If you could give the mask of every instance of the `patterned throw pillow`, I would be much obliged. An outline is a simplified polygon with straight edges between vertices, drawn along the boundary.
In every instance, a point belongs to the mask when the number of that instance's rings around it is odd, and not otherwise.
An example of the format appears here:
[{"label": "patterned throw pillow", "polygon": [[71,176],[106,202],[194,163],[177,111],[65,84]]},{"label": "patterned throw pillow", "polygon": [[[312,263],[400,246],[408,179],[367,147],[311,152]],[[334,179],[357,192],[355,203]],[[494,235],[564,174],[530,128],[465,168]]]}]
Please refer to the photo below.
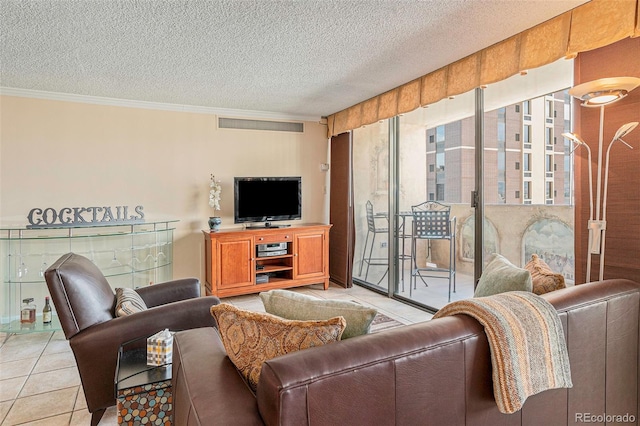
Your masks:
[{"label": "patterned throw pillow", "polygon": [[322,299],[286,290],[273,290],[259,293],[267,313],[291,320],[322,320],[342,316],[346,321],[346,327],[342,336],[342,340],[368,333],[372,322],[377,313],[376,309],[361,305],[355,302],[343,300]]},{"label": "patterned throw pillow", "polygon": [[533,254],[531,260],[525,265],[525,269],[529,271],[532,277],[533,285],[533,293],[539,295],[560,289],[566,288],[564,276],[561,274],[553,272],[545,261],[540,258],[537,254]]},{"label": "patterned throw pillow", "polygon": [[288,320],[266,313],[259,313],[243,310],[229,304],[223,303],[211,307],[211,312],[218,325],[218,331],[228,356],[255,393],[263,362],[275,357],[300,350],[339,341],[346,325],[344,318],[340,317],[319,321],[306,321]]},{"label": "patterned throw pillow", "polygon": [[531,274],[527,270],[517,267],[504,257],[498,254],[494,254],[494,256],[482,273],[475,291],[474,297],[483,297],[510,291],[532,291],[532,281]]},{"label": "patterned throw pillow", "polygon": [[141,297],[135,290],[128,288],[116,288],[116,303],[115,312],[117,317],[125,316],[140,312],[148,309],[144,301]]}]

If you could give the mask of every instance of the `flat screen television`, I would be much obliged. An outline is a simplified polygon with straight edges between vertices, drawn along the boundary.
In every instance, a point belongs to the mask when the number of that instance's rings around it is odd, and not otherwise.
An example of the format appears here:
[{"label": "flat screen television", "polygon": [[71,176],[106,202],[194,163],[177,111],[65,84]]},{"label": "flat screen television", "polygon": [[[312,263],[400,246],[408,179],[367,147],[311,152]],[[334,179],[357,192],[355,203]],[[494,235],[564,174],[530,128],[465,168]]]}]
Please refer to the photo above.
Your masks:
[{"label": "flat screen television", "polygon": [[234,223],[259,223],[263,222],[265,227],[278,227],[270,223],[276,221],[301,219],[302,213],[301,190],[301,177],[234,177]]}]

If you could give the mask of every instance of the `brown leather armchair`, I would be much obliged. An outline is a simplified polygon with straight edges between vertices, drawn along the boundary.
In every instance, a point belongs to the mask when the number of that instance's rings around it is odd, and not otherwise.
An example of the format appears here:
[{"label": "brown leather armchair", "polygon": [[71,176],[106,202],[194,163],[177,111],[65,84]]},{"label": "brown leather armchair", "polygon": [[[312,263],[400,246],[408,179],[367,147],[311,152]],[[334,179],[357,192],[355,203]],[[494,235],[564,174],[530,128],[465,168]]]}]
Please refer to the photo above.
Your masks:
[{"label": "brown leather armchair", "polygon": [[179,330],[216,325],[210,313],[210,307],[220,302],[217,297],[200,297],[200,281],[194,278],[182,279],[135,289],[150,309],[123,317],[115,317],[116,298],[114,292],[99,268],[88,259],[78,254],[69,253],[64,255],[46,270],[45,279],[65,335],[73,351],[82,382],[88,409],[92,414],[91,425],[98,424],[106,408],[115,404],[114,379],[118,350],[122,344],[137,338],[149,336],[163,329]]}]

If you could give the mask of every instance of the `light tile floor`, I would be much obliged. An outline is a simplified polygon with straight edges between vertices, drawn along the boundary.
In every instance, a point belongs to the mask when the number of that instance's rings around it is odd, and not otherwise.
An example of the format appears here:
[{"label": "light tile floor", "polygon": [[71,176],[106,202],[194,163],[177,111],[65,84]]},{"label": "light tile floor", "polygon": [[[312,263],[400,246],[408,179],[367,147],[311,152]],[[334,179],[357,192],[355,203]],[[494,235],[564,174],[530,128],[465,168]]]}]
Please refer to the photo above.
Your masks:
[{"label": "light tile floor", "polygon": [[[1,426],[26,425],[44,425],[48,426],[67,425],[89,425],[91,416],[86,408],[86,404],[74,358],[69,345],[61,331],[6,336],[0,332],[0,422]],[[338,298],[356,301],[364,305],[375,307],[380,312],[404,324],[416,323],[431,319],[432,315],[358,286],[348,290],[332,284],[327,292],[318,285],[303,287],[293,290],[323,298]],[[245,309],[257,311],[265,311],[258,294],[229,298],[222,300]],[[99,425],[111,426],[118,424],[115,406],[108,409]]]}]

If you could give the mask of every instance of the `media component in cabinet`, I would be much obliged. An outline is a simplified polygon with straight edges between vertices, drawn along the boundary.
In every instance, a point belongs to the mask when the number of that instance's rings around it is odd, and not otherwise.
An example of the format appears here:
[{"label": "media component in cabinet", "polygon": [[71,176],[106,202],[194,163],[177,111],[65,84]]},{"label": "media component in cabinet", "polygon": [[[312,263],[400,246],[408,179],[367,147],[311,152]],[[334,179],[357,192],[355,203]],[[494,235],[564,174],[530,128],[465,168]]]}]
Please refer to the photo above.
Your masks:
[{"label": "media component in cabinet", "polygon": [[287,254],[288,247],[286,242],[277,243],[257,244],[257,257],[269,257],[283,255]]},{"label": "media component in cabinet", "polygon": [[[262,284],[273,283],[280,281],[287,281],[293,279],[293,257],[292,242],[271,242],[271,243],[256,244],[256,285]],[[285,239],[290,236],[291,232],[283,234],[277,234],[273,238],[281,238]],[[258,236],[257,240],[261,240]]]},{"label": "media component in cabinet", "polygon": [[[68,251],[80,254],[92,260],[101,270],[113,288],[120,287],[136,288],[173,279],[173,233],[175,220],[165,220],[126,225],[37,229],[15,226],[0,226],[0,275],[2,279],[0,291],[0,331],[8,334],[61,329],[60,324],[52,305],[47,306],[48,289],[44,280],[44,273],[49,266]],[[34,322],[21,322],[23,299],[34,299],[29,303],[37,314]]]}]

